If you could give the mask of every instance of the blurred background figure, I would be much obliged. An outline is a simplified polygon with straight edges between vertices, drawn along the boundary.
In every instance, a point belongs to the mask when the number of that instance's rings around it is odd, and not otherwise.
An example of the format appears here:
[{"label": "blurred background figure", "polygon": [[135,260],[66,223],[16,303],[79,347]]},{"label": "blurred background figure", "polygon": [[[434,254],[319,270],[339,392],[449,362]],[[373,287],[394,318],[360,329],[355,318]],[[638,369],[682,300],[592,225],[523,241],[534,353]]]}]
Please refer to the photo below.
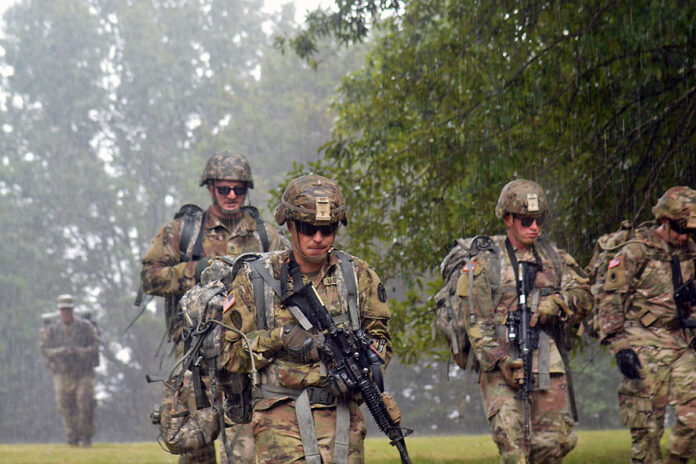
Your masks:
[{"label": "blurred background figure", "polygon": [[55,313],[43,315],[47,324],[41,331],[41,351],[49,368],[53,374],[57,407],[62,417],[69,445],[89,447],[94,433],[94,411],[96,402],[94,396],[94,369],[99,363],[99,336],[96,328],[88,319],[75,315],[72,295],[64,294],[58,297],[59,317],[55,317]]}]

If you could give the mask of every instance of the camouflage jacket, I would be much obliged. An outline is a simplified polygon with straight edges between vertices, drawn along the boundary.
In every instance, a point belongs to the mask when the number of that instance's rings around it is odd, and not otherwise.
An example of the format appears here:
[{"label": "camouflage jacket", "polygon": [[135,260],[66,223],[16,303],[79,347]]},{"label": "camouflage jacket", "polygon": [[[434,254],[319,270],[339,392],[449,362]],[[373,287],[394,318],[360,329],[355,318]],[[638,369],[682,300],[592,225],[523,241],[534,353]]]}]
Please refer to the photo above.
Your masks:
[{"label": "camouflage jacket", "polygon": [[63,374],[84,375],[92,372],[99,362],[99,355],[98,351],[100,340],[96,327],[90,322],[76,315],[74,321],[70,324],[65,324],[60,320],[55,321],[41,330],[40,344],[41,352],[44,357],[49,368],[54,374]]},{"label": "camouflage jacket", "polygon": [[[517,309],[518,299],[514,270],[506,251],[505,234],[490,237],[499,250],[495,253],[485,252],[472,257],[473,264],[462,267],[457,287],[466,331],[477,359],[483,371],[492,371],[503,356],[511,356],[511,351],[506,339],[505,326],[509,312]],[[589,288],[589,282],[581,269],[569,254],[559,249],[544,239],[539,239],[534,245],[542,262],[543,269],[537,273],[534,288],[540,290],[540,302],[552,293],[560,293],[575,315],[564,324],[573,324],[585,318],[592,308],[592,298]],[[549,373],[564,373],[563,364],[559,350],[553,337],[549,337]],[[525,261],[536,262],[531,248],[523,252],[514,250],[518,262]],[[538,364],[538,349],[533,356],[534,370]],[[491,288],[490,282],[499,282],[500,287],[496,289]],[[491,276],[491,272],[498,272],[499,276]],[[549,331],[550,327],[542,327],[545,331]],[[558,318],[554,318],[555,323],[559,322]]]},{"label": "camouflage jacket", "polygon": [[[183,217],[172,221],[164,226],[153,240],[142,259],[141,281],[145,293],[165,297],[165,304],[170,337],[176,338],[182,322],[178,318],[171,322],[177,299],[196,284],[195,275],[196,261],[182,262],[180,250],[180,240],[183,223]],[[209,257],[226,255],[234,257],[243,253],[263,251],[255,219],[245,211],[243,217],[231,228],[211,212],[210,207],[206,213],[205,228],[202,239],[202,256]],[[269,251],[287,249],[289,245],[288,241],[273,227],[266,224],[269,241]]]},{"label": "camouflage jacket", "polygon": [[611,345],[612,353],[633,346],[653,346],[670,349],[681,350],[686,349],[693,338],[694,333],[686,333],[681,330],[673,295],[672,271],[670,265],[671,256],[676,253],[680,258],[682,277],[684,281],[694,277],[694,261],[696,257],[696,245],[690,238],[686,246],[679,248],[674,248],[657,235],[655,226],[636,230],[636,242],[630,243],[621,248],[614,259],[609,262],[604,285],[598,294],[599,306],[597,317],[601,342]]},{"label": "camouflage jacket", "polygon": [[[250,276],[250,267],[245,265],[227,290],[235,292],[233,305],[223,312],[223,323],[234,326],[246,334],[251,343],[255,364],[260,375],[262,384],[270,384],[300,390],[309,386],[325,386],[327,378],[321,372],[320,363],[300,364],[288,360],[282,347],[281,330],[288,323],[298,323],[289,310],[274,296],[270,321],[266,330],[258,330],[255,301]],[[390,359],[392,352],[388,323],[390,312],[386,302],[386,293],[379,278],[364,261],[354,257],[354,266],[357,277],[359,302],[358,306],[361,326],[387,364]],[[339,294],[339,289],[344,287],[339,280],[343,278],[338,259],[331,253],[328,261],[312,281],[320,297],[332,316],[348,313],[347,300]],[[251,367],[248,350],[236,333],[222,329],[220,365],[230,372],[249,372]],[[290,250],[267,254],[267,262],[270,266],[269,270],[275,279],[279,279],[280,267],[289,260]],[[266,409],[282,399],[262,399],[255,407]],[[288,290],[292,289],[292,281],[289,277]]]}]

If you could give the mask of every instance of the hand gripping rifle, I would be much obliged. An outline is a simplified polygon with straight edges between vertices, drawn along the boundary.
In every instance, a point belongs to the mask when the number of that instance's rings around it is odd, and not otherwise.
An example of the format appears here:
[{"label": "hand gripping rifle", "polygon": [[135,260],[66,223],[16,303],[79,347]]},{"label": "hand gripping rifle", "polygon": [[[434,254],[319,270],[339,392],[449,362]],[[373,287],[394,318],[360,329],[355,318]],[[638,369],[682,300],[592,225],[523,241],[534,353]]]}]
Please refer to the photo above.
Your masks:
[{"label": "hand gripping rifle", "polygon": [[673,296],[677,307],[677,315],[680,326],[684,329],[692,329],[696,328],[696,321],[689,318],[691,314],[692,307],[696,305],[696,286],[693,279],[689,279],[687,282],[683,282],[679,256],[675,254],[671,258],[671,263],[672,279],[674,292]]},{"label": "hand gripping rifle", "polygon": [[533,364],[532,358],[533,352],[539,345],[539,335],[536,329],[529,326],[532,314],[527,302],[527,296],[531,291],[536,276],[537,264],[521,261],[518,265],[517,281],[518,307],[516,311],[510,311],[506,324],[508,331],[508,342],[516,346],[523,363],[523,382],[518,393],[518,398],[524,402],[525,425],[525,437],[529,438],[531,434],[530,407],[530,399],[534,389]]},{"label": "hand gripping rifle", "polygon": [[400,415],[394,401],[388,393],[382,393],[380,365],[385,363],[372,346],[369,339],[362,329],[347,331],[337,326],[326,308],[321,301],[312,283],[302,285],[298,267],[291,271],[296,290],[284,300],[290,301],[297,306],[313,326],[324,334],[325,338],[319,356],[330,366],[329,373],[330,390],[339,397],[350,398],[359,393],[363,399],[380,430],[388,436],[391,445],[396,447],[399,452],[402,464],[411,464],[406,447],[405,438],[412,430],[399,427]]}]

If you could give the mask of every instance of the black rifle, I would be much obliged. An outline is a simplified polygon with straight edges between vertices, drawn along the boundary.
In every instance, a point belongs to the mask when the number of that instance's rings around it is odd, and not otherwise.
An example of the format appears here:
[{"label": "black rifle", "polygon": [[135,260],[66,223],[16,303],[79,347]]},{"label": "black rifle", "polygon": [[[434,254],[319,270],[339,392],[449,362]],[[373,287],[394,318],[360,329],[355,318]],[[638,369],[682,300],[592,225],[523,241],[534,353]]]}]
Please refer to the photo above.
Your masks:
[{"label": "black rifle", "polygon": [[531,434],[530,407],[530,399],[534,389],[534,380],[532,368],[532,359],[533,351],[539,347],[539,334],[537,329],[529,326],[532,314],[527,302],[527,296],[533,287],[538,265],[528,262],[519,262],[518,267],[517,279],[518,309],[509,312],[506,324],[508,331],[508,342],[516,347],[523,362],[523,369],[524,373],[523,382],[518,393],[518,398],[524,402],[525,426],[525,437],[529,438]]},{"label": "black rifle", "polygon": [[674,292],[673,295],[677,310],[677,315],[680,326],[684,329],[692,329],[696,328],[696,322],[690,318],[692,307],[696,305],[696,286],[693,279],[689,279],[687,282],[683,282],[679,258],[678,255],[672,255],[670,265],[671,263],[672,279]]},{"label": "black rifle", "polygon": [[321,301],[312,283],[303,285],[297,264],[291,259],[290,266],[290,274],[293,278],[294,293],[284,298],[284,302],[289,302],[296,305],[315,328],[324,333],[325,337],[319,356],[330,366],[329,373],[330,390],[339,397],[351,398],[359,392],[380,430],[388,436],[391,445],[396,447],[400,454],[402,464],[411,464],[404,439],[411,431],[400,427],[392,418],[388,411],[381,394],[382,386],[377,385],[382,379],[375,380],[377,371],[384,362],[372,346],[369,339],[362,329],[347,331],[337,326],[326,308]]}]

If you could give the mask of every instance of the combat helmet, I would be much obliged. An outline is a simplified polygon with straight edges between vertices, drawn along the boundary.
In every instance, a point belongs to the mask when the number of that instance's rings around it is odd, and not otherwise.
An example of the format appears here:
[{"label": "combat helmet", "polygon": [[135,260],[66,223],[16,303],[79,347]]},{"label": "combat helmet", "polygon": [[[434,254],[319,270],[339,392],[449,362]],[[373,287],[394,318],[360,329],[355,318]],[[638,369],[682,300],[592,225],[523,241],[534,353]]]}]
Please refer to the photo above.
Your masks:
[{"label": "combat helmet", "polygon": [[501,219],[508,213],[524,215],[537,216],[545,215],[548,211],[548,204],[544,190],[540,185],[533,181],[522,179],[517,179],[506,184],[501,191],[495,210],[496,216]]},{"label": "combat helmet", "polygon": [[340,189],[335,181],[319,175],[306,175],[294,179],[289,183],[284,192],[280,204],[276,210],[275,215],[276,222],[281,225],[288,221],[295,221],[304,222],[319,226],[341,222],[344,226],[347,225],[347,217],[345,211],[345,203]]},{"label": "combat helmet", "polygon": [[652,209],[654,216],[657,221],[664,218],[680,223],[684,227],[690,229],[696,229],[696,191],[686,186],[677,186],[669,189],[663,194]]},{"label": "combat helmet", "polygon": [[70,308],[70,309],[74,308],[73,298],[72,295],[68,294],[62,294],[57,297],[57,303],[58,309],[66,309]]},{"label": "combat helmet", "polygon": [[202,172],[199,185],[203,186],[212,180],[225,180],[230,181],[245,182],[249,188],[254,188],[251,171],[248,161],[245,156],[238,153],[232,153],[225,151],[213,155],[208,160],[205,167]]}]

